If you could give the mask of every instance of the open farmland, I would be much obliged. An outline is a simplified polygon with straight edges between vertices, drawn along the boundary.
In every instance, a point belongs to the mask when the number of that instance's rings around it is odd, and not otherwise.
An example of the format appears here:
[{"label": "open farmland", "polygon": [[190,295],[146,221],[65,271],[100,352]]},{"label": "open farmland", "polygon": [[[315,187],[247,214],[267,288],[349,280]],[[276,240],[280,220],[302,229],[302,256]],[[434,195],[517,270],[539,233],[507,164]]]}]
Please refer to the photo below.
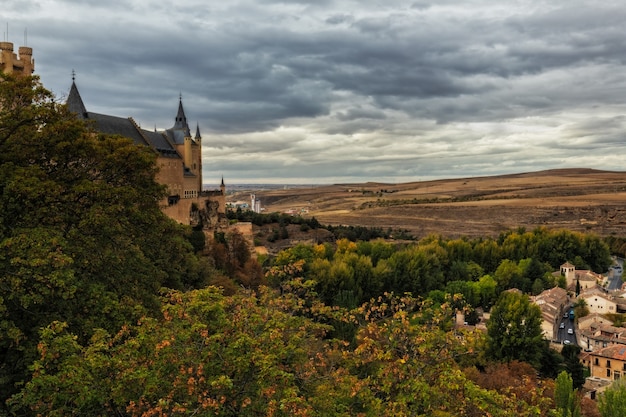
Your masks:
[{"label": "open farmland", "polygon": [[315,216],[322,224],[366,226],[409,230],[416,238],[435,233],[450,237],[471,236],[495,236],[508,229],[522,227],[530,229],[540,226],[590,232],[603,235],[626,235],[626,172],[611,172],[587,169],[562,169],[511,175],[430,181],[395,184],[376,183],[346,184],[261,191],[256,193],[266,212],[303,212],[305,216]]}]

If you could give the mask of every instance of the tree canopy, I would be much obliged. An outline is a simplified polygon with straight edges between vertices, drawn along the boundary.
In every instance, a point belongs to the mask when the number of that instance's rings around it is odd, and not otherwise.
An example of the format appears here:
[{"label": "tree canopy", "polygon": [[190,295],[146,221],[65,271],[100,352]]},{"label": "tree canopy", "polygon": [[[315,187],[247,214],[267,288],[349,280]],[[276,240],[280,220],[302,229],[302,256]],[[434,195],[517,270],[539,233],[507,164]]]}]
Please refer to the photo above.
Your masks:
[{"label": "tree canopy", "polygon": [[155,181],[155,155],[149,148],[135,145],[128,139],[97,134],[53,98],[52,94],[43,88],[36,77],[16,77],[2,75],[0,81],[0,327],[0,392],[4,395],[15,390],[15,384],[26,377],[28,364],[33,360],[40,329],[55,321],[64,322],[81,341],[87,341],[97,327],[114,331],[125,324],[151,312],[155,315],[159,310],[159,292],[162,287],[181,289],[203,285],[208,270],[195,255],[188,239],[190,231],[169,220],[158,207],[165,189]]},{"label": "tree canopy", "polygon": [[541,311],[538,306],[532,303],[527,295],[514,291],[505,291],[500,296],[493,308],[487,325],[488,333],[488,350],[494,359],[504,361],[519,360],[527,362],[538,368],[544,346],[543,337],[541,327]]}]

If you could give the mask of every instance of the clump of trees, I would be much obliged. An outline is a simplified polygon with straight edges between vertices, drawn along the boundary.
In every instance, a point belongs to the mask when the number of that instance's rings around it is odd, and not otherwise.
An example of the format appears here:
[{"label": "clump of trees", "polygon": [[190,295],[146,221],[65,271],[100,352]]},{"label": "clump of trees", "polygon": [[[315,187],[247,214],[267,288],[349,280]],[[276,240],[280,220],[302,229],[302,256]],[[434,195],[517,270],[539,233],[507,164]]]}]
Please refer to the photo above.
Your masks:
[{"label": "clump of trees", "polygon": [[35,77],[13,77],[2,73],[0,82],[0,405],[28,378],[30,365],[38,356],[39,331],[54,322],[62,322],[80,343],[88,342],[98,328],[113,332],[141,317],[159,314],[161,288],[182,290],[204,287],[212,273],[211,265],[195,255],[190,241],[191,231],[176,224],[163,215],[159,207],[165,189],[155,181],[156,164],[153,152],[124,138],[96,134],[54,99]]},{"label": "clump of trees", "polygon": [[[306,282],[296,280],[285,284],[283,295],[264,287],[256,293],[241,293],[227,298],[214,288],[185,292],[170,292],[163,304],[161,318],[147,317],[112,334],[99,330],[88,343],[80,344],[62,323],[55,322],[44,329],[33,376],[22,391],[8,402],[11,410],[44,415],[201,415],[236,416],[259,415],[290,416],[347,416],[360,415],[383,416],[412,415],[469,416],[547,415],[552,404],[538,385],[526,384],[527,395],[519,399],[481,386],[469,379],[459,366],[458,358],[472,356],[473,339],[470,333],[461,343],[449,329],[452,313],[449,304],[439,306],[410,297],[382,297],[353,310],[330,308],[319,302]],[[358,329],[353,343],[327,337],[331,327],[323,322],[331,319],[349,322]]]},{"label": "clump of trees", "polygon": [[[470,307],[490,308],[502,292],[508,289],[515,288],[525,293],[537,294],[546,289],[565,284],[563,276],[551,274],[566,260],[573,260],[579,269],[592,267],[597,272],[605,271],[611,263],[609,248],[599,237],[566,231],[552,231],[539,227],[530,233],[522,230],[501,235],[498,239],[446,239],[440,236],[429,236],[413,244],[396,244],[381,239],[353,242],[347,239],[339,239],[336,244],[300,245],[284,250],[275,257],[267,274],[270,283],[294,277],[302,277],[316,281],[319,294],[326,303],[333,304],[336,297],[344,297],[349,293],[357,305],[384,292],[404,293],[409,292],[415,295],[437,297],[437,293],[461,293]],[[284,275],[282,271],[292,262],[303,260],[302,271],[298,276]]]},{"label": "clump of trees", "polygon": [[227,213],[228,218],[232,220],[250,222],[257,226],[261,226],[271,224],[277,224],[278,228],[274,230],[268,239],[271,242],[289,237],[285,227],[291,224],[300,225],[300,230],[305,231],[314,230],[320,228],[330,231],[336,240],[347,239],[354,242],[359,241],[367,241],[380,238],[387,239],[412,240],[416,239],[405,229],[394,230],[390,228],[386,229],[375,227],[336,225],[338,226],[326,225],[322,225],[315,217],[307,218],[300,216],[294,216],[282,213],[257,213],[250,210],[243,210],[239,207],[235,210],[229,210]]}]

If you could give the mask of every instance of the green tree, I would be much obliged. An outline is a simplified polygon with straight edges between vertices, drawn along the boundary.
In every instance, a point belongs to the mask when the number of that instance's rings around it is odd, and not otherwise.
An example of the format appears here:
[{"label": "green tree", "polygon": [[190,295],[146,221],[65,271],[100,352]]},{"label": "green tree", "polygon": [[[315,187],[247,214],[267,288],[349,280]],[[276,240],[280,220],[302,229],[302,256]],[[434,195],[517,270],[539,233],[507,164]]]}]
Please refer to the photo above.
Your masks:
[{"label": "green tree", "polygon": [[0,405],[28,376],[28,367],[34,358],[40,330],[53,321],[65,322],[80,341],[88,340],[96,327],[111,331],[146,314],[158,314],[159,292],[163,286],[180,289],[203,285],[210,268],[195,256],[189,238],[191,231],[168,219],[160,210],[159,203],[164,195],[164,188],[155,181],[156,166],[154,153],[148,148],[135,145],[128,139],[96,134],[60,104],[41,85],[36,77],[11,77],[3,74],[0,83],[0,214],[0,328],[7,330],[0,337]]},{"label": "green tree", "polygon": [[581,299],[576,300],[574,304],[574,315],[576,319],[578,319],[586,316],[589,315],[589,309],[587,304],[585,300],[581,298]]},{"label": "green tree", "polygon": [[558,414],[561,417],[581,417],[581,413],[579,401],[577,394],[577,390],[573,389],[572,379],[566,371],[562,371],[556,379],[555,388],[555,401]]},{"label": "green tree", "polygon": [[585,368],[579,359],[579,355],[581,351],[581,347],[571,344],[569,345],[564,345],[561,354],[565,361],[566,370],[572,378],[572,382],[574,389],[581,389],[585,382]]},{"label": "green tree", "polygon": [[621,417],[626,415],[626,379],[620,379],[615,381],[602,393],[598,396],[598,408],[602,417]]},{"label": "green tree", "polygon": [[494,359],[504,361],[519,360],[527,362],[539,369],[543,346],[543,337],[541,327],[541,312],[538,306],[532,303],[527,295],[512,291],[507,291],[502,293],[492,309],[490,318],[487,324],[488,334],[488,352]]},{"label": "green tree", "polygon": [[[54,416],[75,415],[93,416],[106,415],[148,416],[152,415],[281,416],[387,416],[430,415],[441,417],[490,415],[503,417],[511,415],[539,416],[543,410],[540,392],[531,388],[531,396],[516,398],[477,386],[459,368],[457,359],[471,355],[477,341],[477,334],[467,333],[459,341],[457,333],[446,331],[452,313],[449,302],[438,306],[410,297],[383,296],[351,311],[323,306],[310,291],[313,283],[295,280],[285,284],[282,293],[262,287],[259,292],[225,297],[215,288],[186,292],[170,292],[164,301],[161,318],[145,317],[136,324],[127,326],[113,336],[99,330],[88,343],[81,345],[62,323],[54,322],[43,330],[33,378],[9,403],[14,413]],[[317,322],[338,319],[357,327],[354,344],[327,339],[330,326]]]},{"label": "green tree", "polygon": [[497,299],[497,282],[489,275],[484,275],[476,282],[472,284],[476,287],[476,292],[480,299],[479,305],[486,309],[489,309]]},{"label": "green tree", "polygon": [[[496,270],[494,274],[494,278],[498,285],[498,289],[500,292],[511,288],[517,288],[514,286],[522,280],[522,272],[519,266],[516,262],[509,259],[504,259],[500,264]],[[523,288],[518,288],[518,289],[523,291]]]}]

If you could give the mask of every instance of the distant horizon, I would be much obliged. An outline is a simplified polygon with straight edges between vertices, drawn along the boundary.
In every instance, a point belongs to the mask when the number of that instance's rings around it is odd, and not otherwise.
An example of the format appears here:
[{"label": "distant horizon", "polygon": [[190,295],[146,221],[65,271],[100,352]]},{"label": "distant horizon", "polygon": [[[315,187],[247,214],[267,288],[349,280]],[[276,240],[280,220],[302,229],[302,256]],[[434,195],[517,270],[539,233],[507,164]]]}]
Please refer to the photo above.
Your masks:
[{"label": "distant horizon", "polygon": [[[276,188],[285,186],[290,187],[328,186],[337,185],[364,184],[370,183],[393,184],[447,180],[478,178],[529,174],[557,171],[581,171],[626,173],[624,170],[613,170],[583,167],[567,167],[563,168],[551,168],[532,171],[509,172],[503,173],[474,175],[472,176],[463,175],[458,176],[438,177],[434,176],[430,177],[412,178],[408,178],[404,180],[392,181],[388,178],[384,180],[376,180],[360,178],[354,178],[354,181],[315,182],[311,179],[306,179],[300,178],[301,182],[284,182],[285,179],[269,178],[264,181],[254,181],[250,179],[237,179],[237,182],[228,182],[227,178],[223,178],[227,187],[247,187],[245,186],[259,187],[263,186]],[[212,187],[219,188],[219,184],[204,183],[203,188]],[[289,179],[288,180],[293,181],[296,179]]]}]

